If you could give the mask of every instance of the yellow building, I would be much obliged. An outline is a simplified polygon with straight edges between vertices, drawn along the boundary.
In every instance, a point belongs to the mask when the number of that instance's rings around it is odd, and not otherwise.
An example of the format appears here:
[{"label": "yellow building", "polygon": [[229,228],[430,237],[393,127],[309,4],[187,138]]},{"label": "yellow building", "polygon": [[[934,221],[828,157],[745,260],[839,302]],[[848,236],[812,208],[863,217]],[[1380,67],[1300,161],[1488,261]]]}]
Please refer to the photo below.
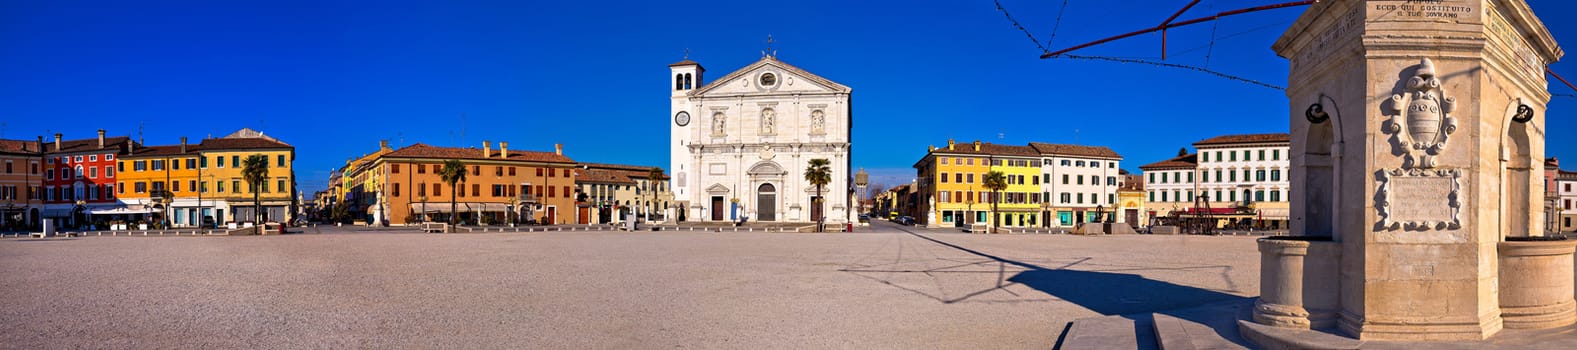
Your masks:
[{"label": "yellow building", "polygon": [[380,141],[379,150],[348,162],[340,179],[341,185],[337,187],[340,197],[349,207],[353,222],[381,225],[388,221],[386,198],[378,196],[378,192],[382,189],[384,172],[378,171],[373,162],[383,155],[393,152],[386,141]]},{"label": "yellow building", "polygon": [[[290,219],[286,214],[294,211],[288,209],[295,205],[295,177],[293,163],[295,156],[294,147],[290,145],[251,129],[243,129],[222,138],[204,139],[198,147],[202,155],[198,162],[198,167],[204,170],[199,186],[212,183],[212,191],[204,194],[215,196],[217,205],[213,215],[219,223],[253,221],[256,210],[253,200],[254,191],[258,194],[267,221],[278,222]],[[245,180],[243,173],[243,161],[250,155],[263,155],[267,160],[268,177],[257,188],[253,188]]]},{"label": "yellow building", "polygon": [[[977,223],[988,224],[1000,218],[1002,227],[1036,227],[1043,221],[1039,212],[1041,192],[1039,187],[1040,163],[1037,150],[1027,146],[998,145],[976,141],[970,144],[958,144],[950,139],[946,147],[931,147],[927,155],[913,166],[917,171],[916,191],[918,195],[915,206],[921,217],[916,217],[917,224],[923,224],[929,227],[963,227]],[[998,204],[999,215],[991,215],[991,191],[984,186],[984,178],[989,171],[1002,171],[1008,178],[1009,187],[1002,192]]]},{"label": "yellow building", "polygon": [[[1000,227],[1038,227],[1042,221],[1041,214],[1041,164],[1039,152],[1028,146],[1010,146],[1000,145],[995,147],[994,153],[990,155],[991,171],[1002,172],[1005,176],[1008,188],[1000,192],[1000,197],[986,202],[996,202],[996,213],[992,219],[1000,222]],[[988,200],[992,193],[987,189]]]}]

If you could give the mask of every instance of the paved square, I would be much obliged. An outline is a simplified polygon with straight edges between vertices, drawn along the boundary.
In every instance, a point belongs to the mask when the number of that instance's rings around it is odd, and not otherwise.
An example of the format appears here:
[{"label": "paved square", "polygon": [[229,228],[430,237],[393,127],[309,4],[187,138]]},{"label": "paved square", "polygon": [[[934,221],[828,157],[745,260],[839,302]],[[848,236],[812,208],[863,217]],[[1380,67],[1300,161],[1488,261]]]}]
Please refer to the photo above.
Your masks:
[{"label": "paved square", "polygon": [[96,237],[42,240],[0,239],[0,325],[0,345],[17,348],[303,348],[358,347],[541,348],[1050,348],[1070,320],[1091,316],[1161,310],[1257,295],[1258,254],[1252,238],[1242,237],[911,234],[886,225],[877,232],[842,234],[659,232],[599,232],[455,234],[354,233],[248,237]]}]

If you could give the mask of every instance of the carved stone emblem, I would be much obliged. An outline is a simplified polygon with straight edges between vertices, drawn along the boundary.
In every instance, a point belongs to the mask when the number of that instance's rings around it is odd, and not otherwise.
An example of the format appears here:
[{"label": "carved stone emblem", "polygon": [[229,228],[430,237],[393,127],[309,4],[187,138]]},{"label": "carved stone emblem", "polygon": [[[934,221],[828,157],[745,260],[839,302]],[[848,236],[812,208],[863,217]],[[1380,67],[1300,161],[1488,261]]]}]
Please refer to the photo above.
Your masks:
[{"label": "carved stone emblem", "polygon": [[1382,170],[1377,178],[1381,183],[1377,197],[1376,208],[1380,217],[1379,228],[1386,230],[1454,230],[1460,228],[1461,198],[1461,170],[1456,169],[1444,170],[1413,169]]},{"label": "carved stone emblem", "polygon": [[770,160],[775,158],[775,153],[770,145],[764,146],[759,154],[760,160]]},{"label": "carved stone emblem", "polygon": [[1450,134],[1456,130],[1456,121],[1451,116],[1456,101],[1454,97],[1446,97],[1431,60],[1424,58],[1421,62],[1416,74],[1407,82],[1403,93],[1393,95],[1386,112],[1392,117],[1384,128],[1385,132],[1395,134],[1398,146],[1402,148],[1411,162],[1411,167],[1424,168],[1434,168],[1437,164],[1433,157],[1445,149]]}]

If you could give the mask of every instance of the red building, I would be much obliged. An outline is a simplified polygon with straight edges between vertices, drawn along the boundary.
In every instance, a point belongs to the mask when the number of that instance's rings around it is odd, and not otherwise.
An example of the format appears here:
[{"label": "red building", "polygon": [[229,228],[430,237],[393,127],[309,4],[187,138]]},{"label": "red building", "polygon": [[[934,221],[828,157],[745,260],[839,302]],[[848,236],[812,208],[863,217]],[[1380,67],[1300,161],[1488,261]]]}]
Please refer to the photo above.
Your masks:
[{"label": "red building", "polygon": [[54,134],[54,142],[44,144],[44,217],[56,219],[64,227],[77,227],[87,223],[89,213],[95,210],[108,210],[121,206],[115,196],[116,158],[140,145],[123,136],[106,138],[104,130],[99,130],[97,139],[62,140],[62,134]]}]

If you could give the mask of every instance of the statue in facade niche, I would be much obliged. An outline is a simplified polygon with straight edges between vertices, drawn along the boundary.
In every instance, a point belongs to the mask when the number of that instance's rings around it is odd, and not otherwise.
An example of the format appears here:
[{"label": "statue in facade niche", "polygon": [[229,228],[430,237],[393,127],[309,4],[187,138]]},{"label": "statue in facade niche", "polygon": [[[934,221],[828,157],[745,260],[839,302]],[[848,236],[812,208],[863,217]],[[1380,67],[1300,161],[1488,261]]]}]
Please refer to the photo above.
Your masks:
[{"label": "statue in facade niche", "polygon": [[771,109],[765,109],[762,113],[762,134],[772,134],[774,126],[775,120],[775,111]]},{"label": "statue in facade niche", "polygon": [[713,135],[725,135],[725,117],[722,113],[718,113],[713,115],[712,131]]},{"label": "statue in facade niche", "polygon": [[824,133],[825,127],[824,128],[825,120],[823,111],[820,110],[816,110],[811,113],[811,134],[820,134]]},{"label": "statue in facade niche", "polygon": [[[1456,130],[1456,122],[1450,115],[1454,109],[1456,101],[1454,97],[1445,97],[1433,63],[1429,58],[1423,58],[1415,76],[1406,83],[1404,93],[1393,95],[1387,113],[1393,115],[1385,129],[1386,132],[1397,134],[1398,141],[1408,156],[1414,160],[1413,167],[1424,168],[1431,168],[1437,165],[1433,157],[1445,148],[1449,135]],[[1414,153],[1423,153],[1415,157]]]}]

